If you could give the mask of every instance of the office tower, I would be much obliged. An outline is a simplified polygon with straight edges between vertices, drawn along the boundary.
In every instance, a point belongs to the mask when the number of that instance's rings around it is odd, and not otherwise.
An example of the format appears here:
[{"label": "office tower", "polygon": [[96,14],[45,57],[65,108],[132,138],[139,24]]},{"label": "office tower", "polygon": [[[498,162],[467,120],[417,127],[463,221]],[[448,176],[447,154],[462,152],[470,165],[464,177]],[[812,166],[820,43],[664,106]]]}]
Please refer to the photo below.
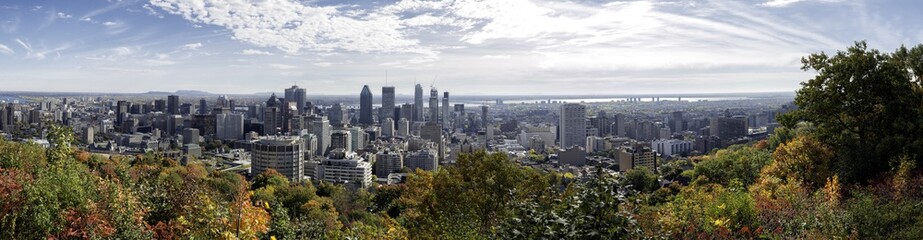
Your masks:
[{"label": "office tower", "polygon": [[349,130],[351,136],[352,142],[352,146],[353,146],[357,149],[364,149],[366,146],[368,142],[368,134],[360,127],[352,127],[347,129]]},{"label": "office tower", "polygon": [[365,85],[362,90],[360,96],[360,105],[359,124],[369,125],[373,124],[372,110],[373,110],[372,100],[373,96],[369,89],[368,85]]},{"label": "office tower", "polygon": [[353,150],[351,136],[349,131],[343,130],[334,130],[331,134],[330,149],[343,149],[347,152],[355,151]]},{"label": "office tower", "polygon": [[128,102],[126,101],[118,101],[116,107],[116,119],[115,124],[117,125],[121,125],[128,115],[130,106]]},{"label": "office tower", "polygon": [[166,121],[166,133],[171,136],[174,135],[178,134],[183,124],[183,120],[182,116],[178,115],[168,115]]},{"label": "office tower", "polygon": [[712,118],[710,126],[710,135],[717,136],[724,140],[732,139],[742,137],[747,135],[747,120],[745,116],[733,116],[726,115]]},{"label": "office tower", "polygon": [[406,103],[401,105],[400,114],[396,119],[406,118],[409,121],[414,119],[414,110],[415,108],[413,104]]},{"label": "office tower", "polygon": [[625,118],[623,114],[615,114],[612,119],[611,122],[610,127],[611,125],[610,133],[615,136],[620,137],[625,137],[627,136],[625,126]]},{"label": "office tower", "polygon": [[607,115],[606,111],[599,111],[595,117],[589,118],[590,126],[597,129],[597,136],[608,136],[611,132],[611,119]]},{"label": "office tower", "polygon": [[169,95],[167,101],[167,113],[172,115],[179,114],[180,114],[180,110],[179,107],[180,105],[179,100],[179,96],[173,95]]},{"label": "office tower", "polygon": [[230,105],[228,97],[224,95],[219,95],[216,102],[215,108],[230,108]]},{"label": "office tower", "polygon": [[303,114],[308,112],[305,105],[306,99],[306,90],[297,86],[298,85],[293,85],[291,88],[285,89],[284,98],[284,102],[289,103],[295,103],[295,107],[299,113],[293,113],[293,115],[299,114]]},{"label": "office tower", "polygon": [[410,153],[404,160],[404,165],[408,168],[412,170],[419,169],[431,171],[434,171],[438,169],[437,155],[435,150],[431,149],[423,149]]},{"label": "office tower", "polygon": [[166,112],[166,100],[160,99],[158,99],[154,101],[154,110],[160,112]]},{"label": "office tower", "polygon": [[256,176],[269,169],[273,169],[293,181],[301,181],[304,175],[305,144],[302,138],[295,136],[268,136],[260,139],[252,145],[252,160],[251,175]]},{"label": "office tower", "polygon": [[380,178],[387,178],[389,174],[399,172],[402,167],[403,169],[403,156],[399,152],[393,151],[387,149],[383,151],[376,154],[375,163],[375,175]]},{"label": "office tower", "polygon": [[318,164],[315,176],[315,178],[328,182],[341,184],[354,183],[359,183],[360,187],[364,188],[370,186],[374,177],[371,164],[360,157],[354,152],[349,152],[342,149],[336,149],[330,153],[327,157]]},{"label": "office tower", "polygon": [[328,110],[328,117],[330,124],[336,126],[340,126],[344,125],[348,123],[348,118],[347,113],[343,107],[341,103],[334,103]]},{"label": "office tower", "polygon": [[450,114],[449,99],[449,92],[444,92],[443,95],[444,95],[442,101],[442,120],[443,128],[451,128],[451,126],[449,123],[450,117],[449,119]]},{"label": "office tower", "polygon": [[382,137],[388,137],[386,138],[394,137],[394,120],[391,118],[386,118],[382,121],[381,125]]},{"label": "office tower", "polygon": [[396,131],[395,135],[405,137],[410,135],[409,132],[410,125],[408,120],[405,118],[401,118],[397,123],[396,127]]},{"label": "office tower", "polygon": [[685,130],[685,120],[682,111],[677,111],[672,113],[672,116],[670,120],[670,128],[675,132],[680,132]]},{"label": "office tower", "polygon": [[382,88],[381,112],[384,114],[379,116],[379,122],[380,122],[387,118],[396,119],[396,116],[394,116],[395,108],[395,87],[391,86],[386,86]]},{"label": "office tower", "polygon": [[200,134],[199,129],[191,128],[184,128],[183,131],[183,144],[198,144],[200,136]]},{"label": "office tower", "polygon": [[331,127],[329,121],[326,116],[321,116],[312,120],[312,132],[317,138],[317,147],[315,150],[315,155],[324,156],[327,150],[331,144]]},{"label": "office tower", "polygon": [[488,114],[489,108],[487,105],[482,105],[481,108],[481,129],[487,129],[489,122]]},{"label": "office tower", "polygon": [[423,89],[421,85],[416,83],[415,87],[414,104],[414,110],[412,121],[422,121],[424,120],[424,116],[423,108],[424,110],[423,97]]},{"label": "office tower", "polygon": [[263,135],[276,135],[281,133],[282,127],[284,123],[284,118],[281,107],[281,102],[277,98],[275,94],[273,93],[266,103],[266,106],[263,110]]},{"label": "office tower", "polygon": [[427,121],[431,123],[438,124],[439,123],[438,119],[439,117],[438,96],[438,92],[436,88],[432,87],[430,92],[429,107],[429,121]]},{"label": "office tower", "polygon": [[203,98],[199,100],[198,113],[199,114],[208,114],[208,107],[206,99]]},{"label": "office tower", "polygon": [[228,114],[216,114],[216,121],[217,135],[219,139],[226,140],[238,140],[242,138],[244,131],[243,133],[244,120],[243,115],[235,113]]},{"label": "office tower", "polygon": [[585,146],[586,142],[586,107],[583,105],[571,103],[561,105],[560,110],[560,119],[559,123],[560,133],[560,145],[564,148],[568,148],[575,145],[580,146]]},{"label": "office tower", "polygon": [[84,143],[89,144],[93,144],[95,140],[95,129],[91,126],[87,126],[84,130],[82,135],[82,139]]}]

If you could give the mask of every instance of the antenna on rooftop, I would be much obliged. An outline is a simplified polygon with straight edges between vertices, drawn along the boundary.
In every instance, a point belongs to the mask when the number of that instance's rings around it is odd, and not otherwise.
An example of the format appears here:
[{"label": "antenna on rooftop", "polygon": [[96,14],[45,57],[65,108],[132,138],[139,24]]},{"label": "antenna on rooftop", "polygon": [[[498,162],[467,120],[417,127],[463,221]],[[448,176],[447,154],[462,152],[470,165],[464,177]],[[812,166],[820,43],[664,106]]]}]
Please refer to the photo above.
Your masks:
[{"label": "antenna on rooftop", "polygon": [[430,86],[432,87],[430,88],[434,87],[434,85],[437,79],[438,75],[434,76],[433,80]]}]

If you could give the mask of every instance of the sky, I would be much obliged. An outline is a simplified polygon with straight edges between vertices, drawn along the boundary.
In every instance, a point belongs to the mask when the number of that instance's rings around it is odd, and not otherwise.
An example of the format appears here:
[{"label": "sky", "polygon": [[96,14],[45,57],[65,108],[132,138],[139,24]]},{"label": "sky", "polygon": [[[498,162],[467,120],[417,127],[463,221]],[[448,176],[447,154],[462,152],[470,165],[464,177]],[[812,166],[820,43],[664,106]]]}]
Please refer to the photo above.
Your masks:
[{"label": "sky", "polygon": [[278,92],[296,83],[310,94],[358,94],[365,84],[377,89],[384,85],[396,86],[398,94],[412,95],[415,82],[461,95],[543,95],[592,94],[605,95],[667,93],[717,93],[794,91],[814,73],[801,71],[800,57],[816,52],[834,52],[865,39],[871,47],[890,52],[902,45],[913,46],[923,43],[923,1],[911,0],[682,0],[678,1],[514,0],[400,0],[396,1],[262,0],[86,0],[76,1],[0,0],[0,91],[130,92],[194,90],[231,94]]}]

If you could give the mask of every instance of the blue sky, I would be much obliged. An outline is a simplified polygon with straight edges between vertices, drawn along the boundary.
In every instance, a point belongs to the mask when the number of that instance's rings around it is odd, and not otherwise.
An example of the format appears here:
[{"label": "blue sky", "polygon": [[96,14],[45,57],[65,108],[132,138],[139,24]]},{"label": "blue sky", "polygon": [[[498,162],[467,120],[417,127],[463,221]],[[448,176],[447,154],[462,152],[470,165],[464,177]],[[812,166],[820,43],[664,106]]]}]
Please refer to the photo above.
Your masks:
[{"label": "blue sky", "polygon": [[435,79],[436,88],[460,94],[605,94],[793,91],[813,73],[799,71],[801,57],[813,52],[842,50],[857,40],[867,40],[872,47],[890,51],[899,46],[923,43],[923,1],[907,0],[842,1],[832,0],[672,1],[564,1],[524,0],[390,1],[200,0],[18,1],[0,0],[0,86],[7,91],[138,92],[190,89],[221,93],[248,93],[278,91],[294,83],[314,94],[357,94],[366,83],[374,88],[384,85],[387,71],[389,85],[395,85],[399,94],[411,94],[415,81],[427,85]]}]

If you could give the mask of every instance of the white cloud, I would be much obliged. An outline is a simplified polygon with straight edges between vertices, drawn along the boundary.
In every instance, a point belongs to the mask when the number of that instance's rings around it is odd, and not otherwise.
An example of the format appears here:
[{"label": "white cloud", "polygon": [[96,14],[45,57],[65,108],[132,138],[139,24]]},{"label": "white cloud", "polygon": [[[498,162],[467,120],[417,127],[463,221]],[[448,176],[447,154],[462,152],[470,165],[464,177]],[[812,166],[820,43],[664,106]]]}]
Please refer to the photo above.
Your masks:
[{"label": "white cloud", "polygon": [[119,25],[118,23],[110,21],[106,21],[101,24],[107,27],[113,27]]},{"label": "white cloud", "polygon": [[258,1],[254,2],[242,0],[219,1],[215,0],[151,0],[151,4],[161,8],[171,14],[179,15],[196,24],[206,24],[224,27],[232,32],[233,38],[262,47],[274,47],[291,54],[307,51],[316,51],[321,52],[341,50],[360,52],[398,52],[427,53],[429,49],[418,46],[418,41],[410,39],[399,30],[402,26],[398,17],[393,15],[370,14],[359,17],[352,17],[340,12],[335,7],[317,7],[307,6],[298,1],[288,0]]},{"label": "white cloud", "polygon": [[245,49],[239,54],[246,55],[263,55],[270,56],[275,54],[269,52],[257,50],[255,49]]},{"label": "white cloud", "polygon": [[61,12],[58,12],[57,14],[57,18],[63,19],[67,19],[72,18],[72,15]]},{"label": "white cloud", "polygon": [[[803,2],[807,2],[811,0],[770,0],[770,1],[760,4],[761,6],[770,7],[777,7],[775,8],[787,7],[795,3]],[[815,2],[823,2],[830,3],[837,2],[841,2],[844,0],[815,0]]]},{"label": "white cloud", "polygon": [[268,67],[281,70],[289,70],[298,68],[299,67],[291,65],[283,64],[267,64]]},{"label": "white cloud", "polygon": [[506,54],[502,54],[504,55],[484,55],[480,58],[489,59],[508,59],[512,57],[513,56]]},{"label": "white cloud", "polygon": [[2,44],[0,44],[0,53],[6,54],[7,55],[11,55],[15,53],[16,52],[7,46]]},{"label": "white cloud", "polygon": [[197,50],[203,46],[204,45],[200,42],[196,42],[198,43],[193,43],[187,44],[182,46],[182,49],[187,50]]}]

